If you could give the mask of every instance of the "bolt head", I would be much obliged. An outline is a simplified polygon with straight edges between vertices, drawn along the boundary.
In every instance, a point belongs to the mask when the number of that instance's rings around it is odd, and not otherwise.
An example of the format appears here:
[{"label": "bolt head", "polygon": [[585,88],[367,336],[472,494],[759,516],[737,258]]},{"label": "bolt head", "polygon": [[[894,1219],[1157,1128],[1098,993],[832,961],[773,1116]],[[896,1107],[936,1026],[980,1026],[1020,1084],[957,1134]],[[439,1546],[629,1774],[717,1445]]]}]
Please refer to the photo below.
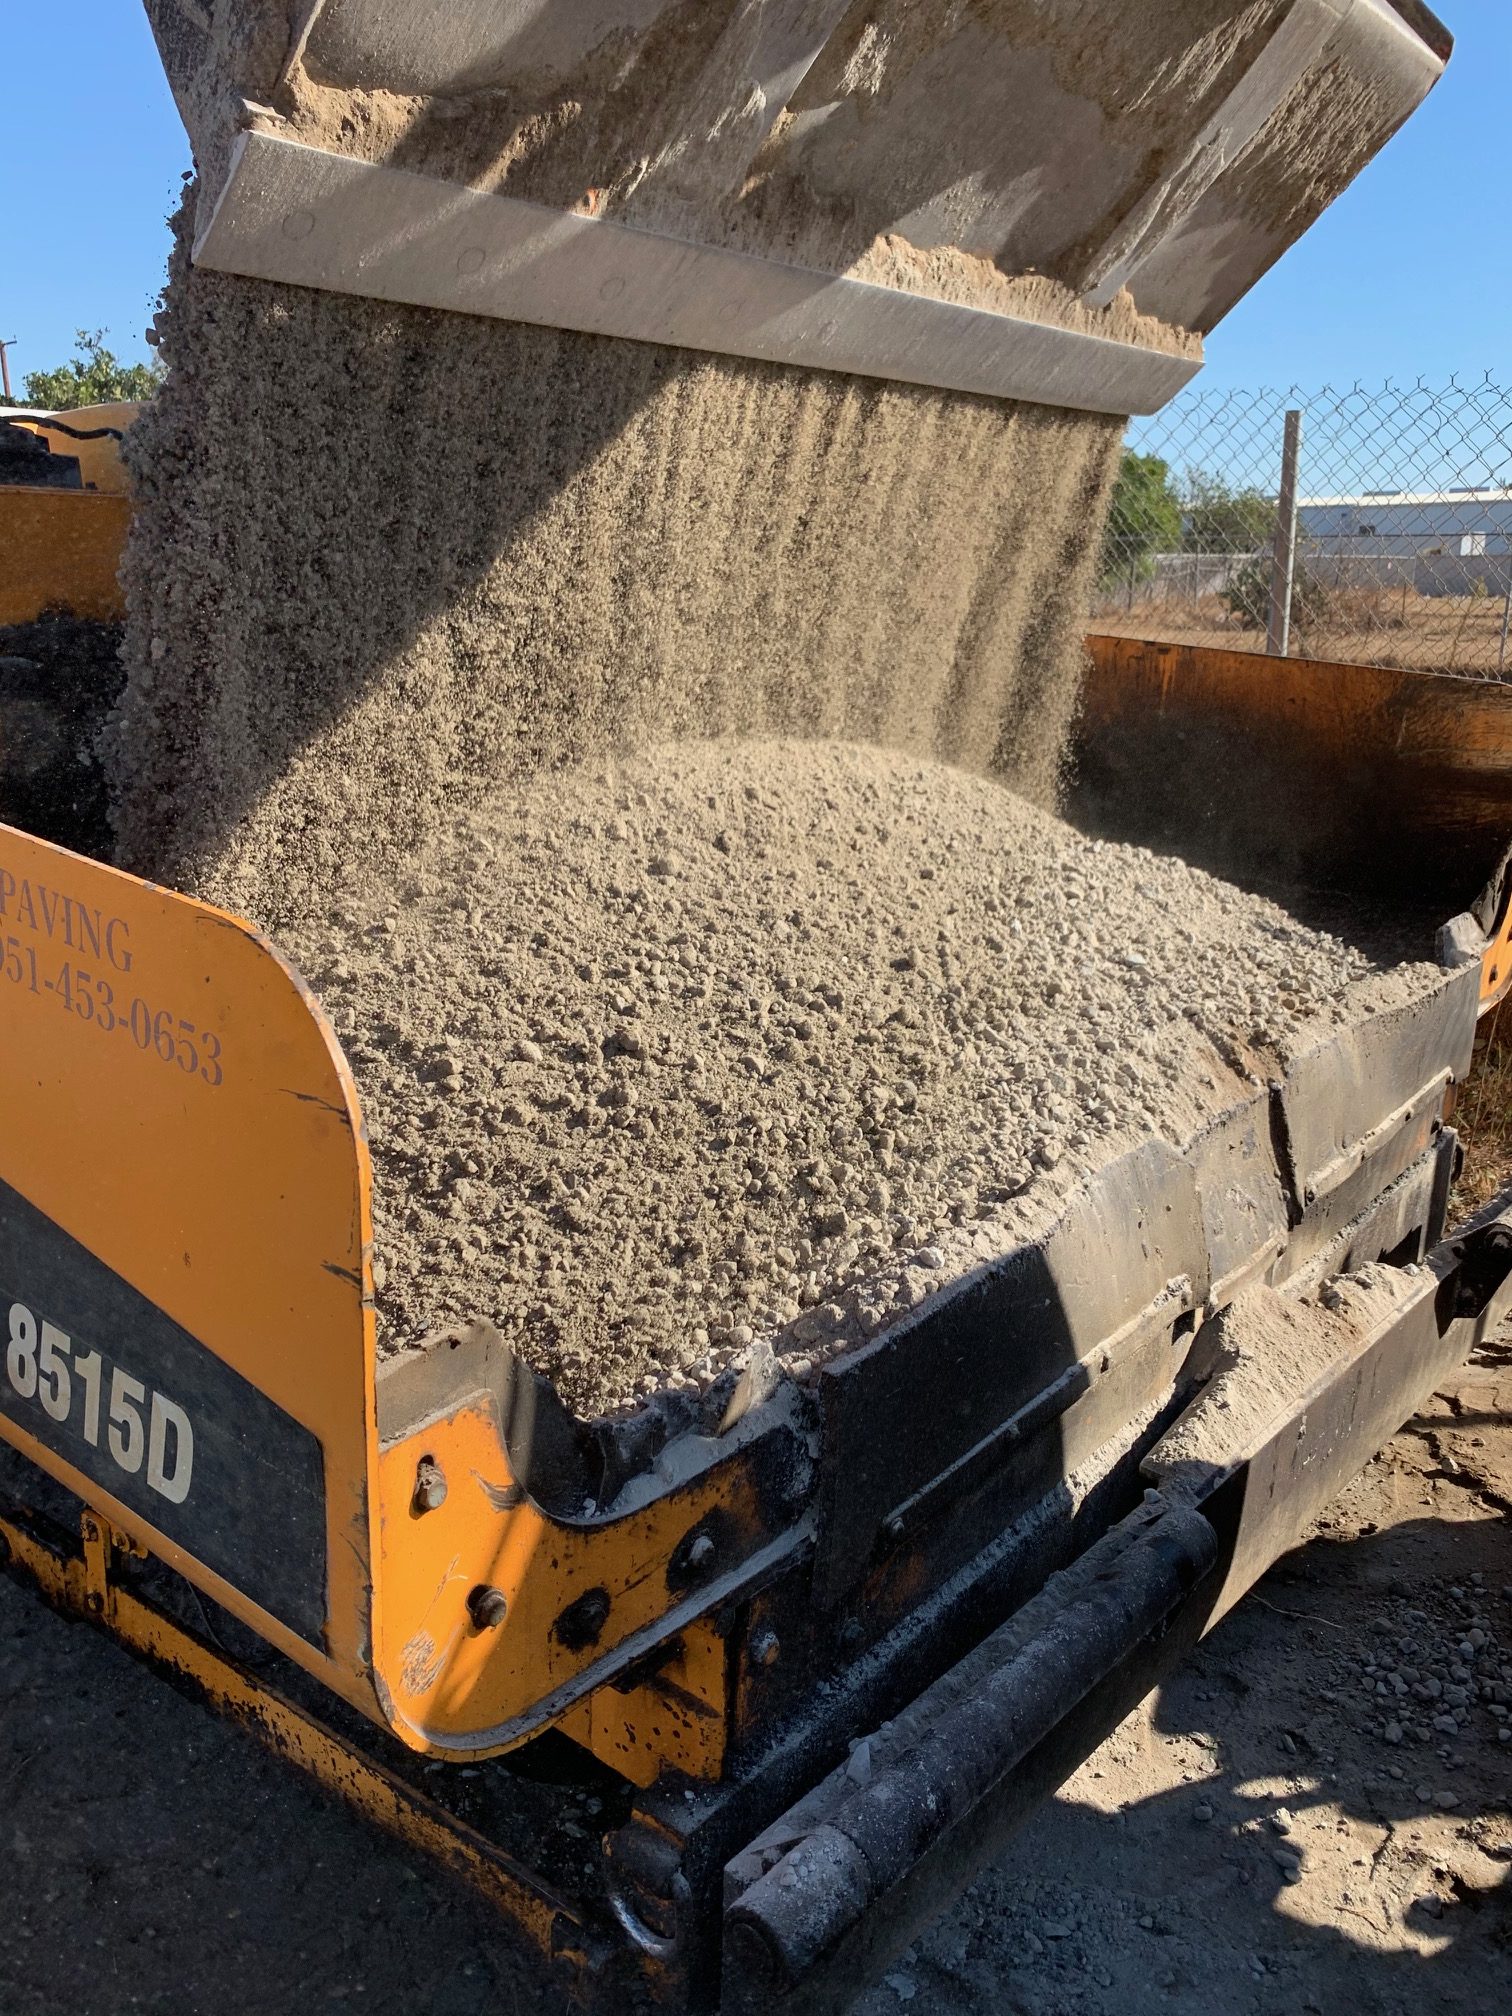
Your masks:
[{"label": "bolt head", "polygon": [[700,1534],[690,1544],[687,1557],[690,1566],[694,1568],[702,1568],[712,1561],[715,1553],[715,1543],[708,1534]]},{"label": "bolt head", "polygon": [[417,1515],[436,1510],[446,1499],[448,1487],[444,1473],[432,1457],[423,1457],[417,1467],[416,1478],[411,1507]]},{"label": "bolt head", "polygon": [[737,1920],[731,1922],[725,1935],[735,1972],[748,1992],[753,1986],[768,1989],[774,1997],[781,1989],[785,1972],[780,1958],[764,1932],[754,1924]]},{"label": "bolt head", "polygon": [[508,1612],[507,1599],[502,1591],[491,1585],[477,1585],[467,1597],[467,1608],[474,1627],[480,1631],[498,1628],[504,1622]]},{"label": "bolt head", "polygon": [[769,1667],[775,1663],[780,1653],[780,1641],[776,1632],[769,1626],[762,1626],[753,1636],[750,1642],[751,1657],[760,1667]]}]

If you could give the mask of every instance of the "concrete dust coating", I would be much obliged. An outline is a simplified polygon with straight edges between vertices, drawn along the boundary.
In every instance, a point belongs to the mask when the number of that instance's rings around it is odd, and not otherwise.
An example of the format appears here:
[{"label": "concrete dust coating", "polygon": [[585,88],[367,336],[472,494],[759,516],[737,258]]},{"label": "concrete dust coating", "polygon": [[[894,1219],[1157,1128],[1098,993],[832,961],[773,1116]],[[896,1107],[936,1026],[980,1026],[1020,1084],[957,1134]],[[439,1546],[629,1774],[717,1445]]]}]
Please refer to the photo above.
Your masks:
[{"label": "concrete dust coating", "polygon": [[[1276,1569],[1149,1703],[1125,1722],[954,1908],[857,2003],[856,2016],[1478,2016],[1505,2003],[1512,1838],[1512,1751],[1491,1695],[1512,1651],[1512,1351],[1495,1343],[1330,1508],[1311,1543]],[[0,1839],[18,1870],[0,1946],[0,2003],[9,2015],[285,2016],[290,2009],[418,2016],[566,2016],[513,1965],[495,1919],[463,1889],[321,1796],[247,1737],[182,1698],[91,1629],[55,1619],[19,1587],[0,1577]],[[1450,1711],[1455,1736],[1436,1730],[1417,1688],[1460,1686],[1454,1667],[1470,1670],[1476,1699]],[[1412,1730],[1391,1741],[1399,1677],[1408,1690]]]},{"label": "concrete dust coating", "polygon": [[243,124],[328,151],[681,238],[1197,356],[1201,339],[1140,313],[1127,294],[1099,309],[1084,302],[1097,249],[1139,191],[1134,165],[1180,158],[1265,46],[1289,0],[1150,0],[1135,13],[1111,0],[1048,9],[1042,0],[996,0],[967,10],[952,0],[882,0],[865,8],[706,4],[688,0],[494,23],[479,15],[436,37],[404,20],[365,38],[340,8],[306,10],[291,31],[287,0],[240,0],[197,31],[174,0],[147,0],[211,201],[221,187],[233,132]]},{"label": "concrete dust coating", "polygon": [[488,790],[602,751],[718,734],[855,737],[1000,771],[1031,797],[1050,803],[1078,687],[1082,631],[1118,447],[1117,421],[321,294],[188,269],[179,247],[159,328],[170,377],[124,443],[138,498],[125,566],[130,610],[115,764],[115,824],[120,864],[222,902],[272,931],[375,876],[398,874],[418,846]]},{"label": "concrete dust coating", "polygon": [[834,742],[723,742],[669,747],[507,789],[466,813],[395,881],[351,888],[333,912],[291,924],[282,941],[320,994],[357,1074],[374,1155],[382,1349],[467,1317],[485,1316],[584,1413],[615,1407],[666,1381],[706,1383],[769,1335],[794,1374],[920,1303],[942,1284],[1040,1231],[1086,1169],[1155,1132],[1182,1144],[1304,1027],[1351,1019],[1427,970],[1379,974],[1365,954],[1175,859],[1091,841],[991,779],[892,751]]}]

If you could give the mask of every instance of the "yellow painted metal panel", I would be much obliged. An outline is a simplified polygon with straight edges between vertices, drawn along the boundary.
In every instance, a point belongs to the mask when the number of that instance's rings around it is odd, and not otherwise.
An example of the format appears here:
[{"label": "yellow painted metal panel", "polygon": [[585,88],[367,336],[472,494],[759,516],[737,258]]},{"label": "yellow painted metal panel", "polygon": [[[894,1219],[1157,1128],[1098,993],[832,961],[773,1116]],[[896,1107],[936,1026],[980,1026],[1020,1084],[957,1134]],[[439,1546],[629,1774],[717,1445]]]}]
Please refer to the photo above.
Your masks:
[{"label": "yellow painted metal panel", "polygon": [[722,1772],[728,1732],[728,1647],[713,1624],[703,1620],[682,1632],[670,1657],[643,1683],[622,1691],[612,1686],[601,1687],[562,1720],[562,1730],[638,1787],[649,1788],[668,1766],[705,1780],[716,1781]]},{"label": "yellow painted metal panel", "polygon": [[0,485],[0,623],[26,623],[48,608],[61,608],[83,617],[116,621],[125,615],[125,600],[117,575],[132,509],[128,497],[79,491],[39,489]]},{"label": "yellow painted metal panel", "polygon": [[[408,1743],[444,1752],[486,1754],[511,1747],[582,1698],[627,1651],[642,1651],[695,1623],[712,1596],[674,1586],[669,1569],[694,1528],[718,1530],[725,1558],[742,1560],[761,1547],[763,1525],[750,1474],[738,1457],[604,1525],[555,1521],[525,1496],[510,1468],[490,1402],[481,1397],[382,1451],[379,1461],[382,1601],[375,1610],[374,1660],[391,1723]],[[558,1622],[567,1607],[593,1595],[603,1603],[602,1624],[588,1643],[562,1631]],[[422,1514],[415,1507],[415,1481],[422,1456],[438,1464],[449,1484],[443,1504]],[[480,1587],[498,1591],[507,1606],[502,1624],[479,1628],[467,1600]],[[723,1752],[723,1656],[712,1686],[720,1704],[698,1746]],[[670,1755],[680,1749],[679,1718],[665,1718]]]},{"label": "yellow painted metal panel", "polygon": [[[86,489],[105,495],[126,495],[129,489],[129,480],[121,457],[120,441],[114,436],[125,433],[141,412],[141,401],[107,403],[71,409],[57,418],[64,424],[51,426],[47,420],[16,417],[15,424],[25,426],[42,437],[54,453],[75,458],[79,462],[81,480]],[[97,436],[91,439],[79,439],[80,434]]]},{"label": "yellow painted metal panel", "polygon": [[[195,1553],[192,1504],[147,1515],[124,1496],[142,1480],[110,1470],[98,1421],[92,1447],[52,1431],[41,1413],[21,1280],[2,1282],[18,1359],[0,1368],[7,1385],[0,1434],[346,1698],[375,1715],[368,1656],[372,1549],[368,1484],[375,1453],[368,1163],[355,1094],[344,1058],[303,983],[248,926],[218,911],[0,826],[0,1174],[35,1232],[37,1212],[79,1249],[75,1272],[102,1267],[217,1361],[272,1402],[303,1447],[314,1437],[324,1466],[324,1537],[312,1573],[325,1575],[325,1645],[315,1644],[248,1597],[234,1567],[215,1573]],[[247,1468],[253,1483],[230,1512],[220,1551],[262,1573],[263,1528],[276,1526],[284,1482],[275,1462]],[[27,1239],[11,1237],[12,1269],[27,1273]],[[200,1433],[239,1434],[242,1423],[208,1420]],[[52,1279],[66,1286],[69,1266],[53,1257]],[[110,1335],[82,1340],[112,1352]],[[219,1370],[220,1390],[241,1390]]]}]

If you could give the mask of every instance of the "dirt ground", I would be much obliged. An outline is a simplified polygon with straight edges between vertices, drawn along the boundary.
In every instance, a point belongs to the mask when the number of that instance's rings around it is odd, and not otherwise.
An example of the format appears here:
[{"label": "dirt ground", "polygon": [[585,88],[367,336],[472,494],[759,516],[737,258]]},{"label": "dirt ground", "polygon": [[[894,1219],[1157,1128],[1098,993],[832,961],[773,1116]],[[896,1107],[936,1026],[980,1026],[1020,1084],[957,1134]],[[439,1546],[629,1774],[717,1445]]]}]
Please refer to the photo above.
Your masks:
[{"label": "dirt ground", "polygon": [[[1512,1718],[1484,1698],[1512,1649],[1512,1340],[1486,1345],[1449,1392],[1437,1396],[1170,1683],[1123,1725],[954,1911],[857,2004],[856,2016],[1002,2016],[1238,2016],[1238,2012],[1481,2012],[1505,2000],[1512,1924]],[[0,1579],[0,1843],[12,1871],[0,1961],[0,2009],[8,2016],[107,2016],[141,2008],[171,2016],[254,2016],[351,2008],[383,2016],[518,2016],[538,2006],[504,1957],[485,1908],[387,1843],[81,1625],[64,1623]],[[1458,1711],[1456,1670],[1486,1682]]]},{"label": "dirt ground", "polygon": [[[1512,670],[1512,641],[1502,650],[1505,603],[1501,595],[1425,597],[1396,590],[1353,596],[1341,617],[1305,631],[1293,629],[1292,655],[1333,661],[1496,678],[1502,669]],[[1189,599],[1137,601],[1131,610],[1116,605],[1096,609],[1089,626],[1098,633],[1233,650],[1264,652],[1265,632],[1238,625],[1216,595]]]}]

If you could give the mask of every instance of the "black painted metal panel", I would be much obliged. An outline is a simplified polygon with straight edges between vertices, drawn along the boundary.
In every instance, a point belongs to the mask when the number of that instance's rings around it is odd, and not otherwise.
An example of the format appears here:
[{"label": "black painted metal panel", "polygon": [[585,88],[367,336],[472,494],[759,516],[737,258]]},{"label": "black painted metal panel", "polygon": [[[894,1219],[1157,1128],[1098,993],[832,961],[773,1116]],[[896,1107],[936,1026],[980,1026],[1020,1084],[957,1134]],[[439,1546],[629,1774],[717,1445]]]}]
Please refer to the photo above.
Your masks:
[{"label": "black painted metal panel", "polygon": [[43,1463],[48,1451],[91,1479],[177,1545],[314,1646],[322,1646],[327,1615],[326,1513],[322,1447],[314,1435],[11,1187],[0,1181],[0,1318],[4,1355],[0,1371],[0,1413],[25,1438],[19,1445]]}]

